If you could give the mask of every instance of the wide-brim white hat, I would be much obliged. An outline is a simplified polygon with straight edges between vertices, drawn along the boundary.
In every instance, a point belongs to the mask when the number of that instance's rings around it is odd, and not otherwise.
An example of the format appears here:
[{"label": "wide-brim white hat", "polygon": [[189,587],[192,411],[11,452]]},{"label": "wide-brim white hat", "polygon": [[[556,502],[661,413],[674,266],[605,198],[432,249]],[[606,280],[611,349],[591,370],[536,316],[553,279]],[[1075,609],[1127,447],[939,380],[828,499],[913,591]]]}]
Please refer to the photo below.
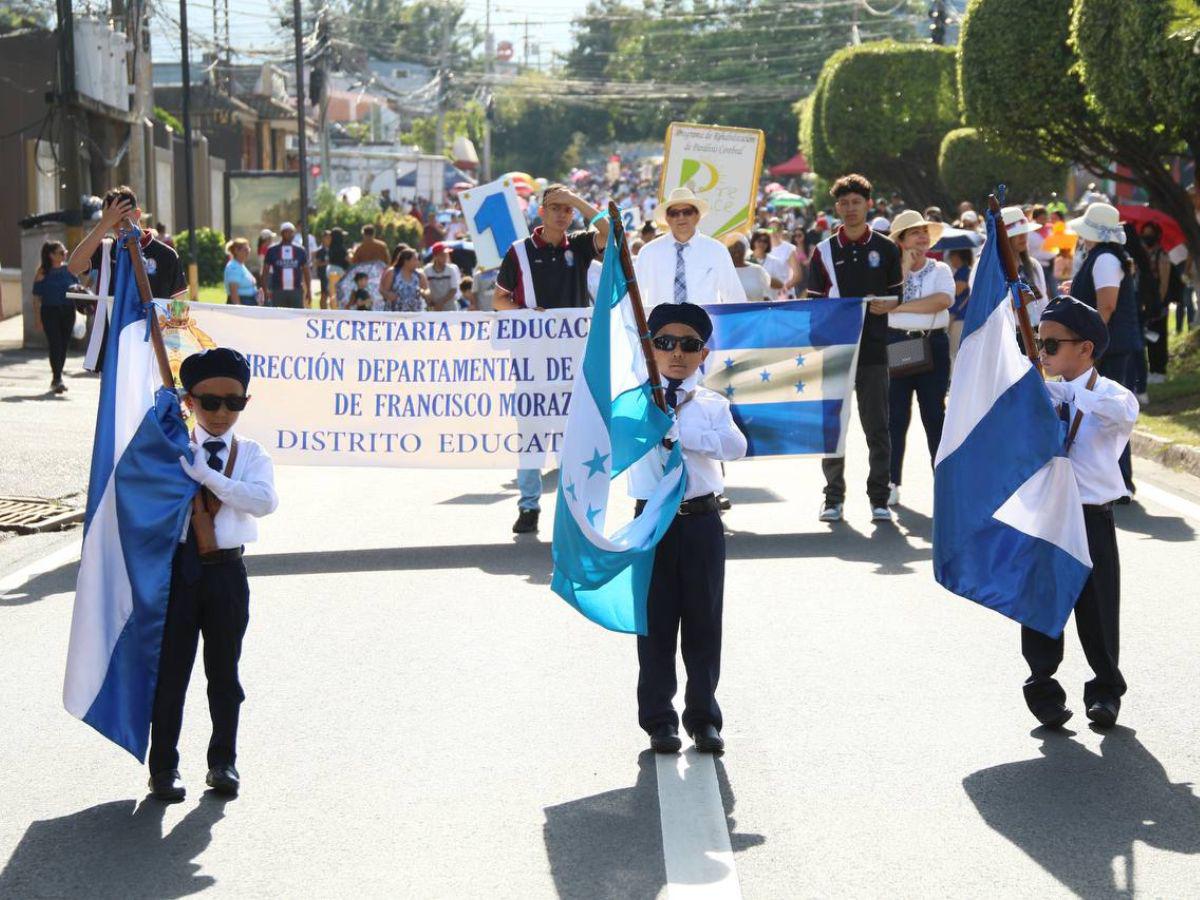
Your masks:
[{"label": "wide-brim white hat", "polygon": [[1029,220],[1020,206],[1011,206],[1001,209],[1002,217],[1008,238],[1015,237],[1031,233],[1040,229],[1038,224]]},{"label": "wide-brim white hat", "polygon": [[919,227],[927,227],[931,245],[937,243],[941,236],[945,227],[943,223],[926,220],[920,211],[914,210],[904,210],[892,219],[890,236],[895,242],[900,239],[904,231]]},{"label": "wide-brim white hat", "polygon": [[1067,221],[1068,228],[1083,239],[1100,243],[1110,242],[1124,244],[1127,239],[1118,210],[1109,203],[1095,202],[1088,206],[1083,216]]},{"label": "wide-brim white hat", "polygon": [[661,226],[667,227],[667,211],[675,206],[693,206],[698,210],[701,219],[709,212],[708,202],[700,198],[690,189],[686,187],[680,187],[673,190],[665,201],[656,208],[654,214],[655,221]]}]

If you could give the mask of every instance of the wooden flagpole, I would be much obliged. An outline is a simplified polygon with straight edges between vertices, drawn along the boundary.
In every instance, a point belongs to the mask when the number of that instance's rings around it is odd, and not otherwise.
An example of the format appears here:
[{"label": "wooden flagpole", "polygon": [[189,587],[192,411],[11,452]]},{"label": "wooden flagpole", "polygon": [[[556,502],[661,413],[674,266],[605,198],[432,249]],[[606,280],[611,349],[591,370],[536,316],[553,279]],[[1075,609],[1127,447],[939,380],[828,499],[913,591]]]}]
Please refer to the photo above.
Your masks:
[{"label": "wooden flagpole", "polygon": [[632,260],[619,210],[615,202],[610,200],[608,208],[611,229],[619,251],[622,272],[626,280],[631,306],[639,332],[640,344],[646,364],[654,402],[664,412],[668,412],[665,392],[654,356],[651,339],[638,284],[634,272]]},{"label": "wooden flagpole", "polygon": [[[1000,256],[1007,282],[1011,284],[1018,280],[1016,254],[1011,245],[1002,216],[1000,204],[995,194],[990,194],[988,198],[988,208],[994,215]],[[1033,330],[1027,307],[1031,303],[1036,299],[1030,291],[1021,289],[1020,300],[1016,310],[1018,324],[1027,355],[1040,374],[1044,376],[1035,342]]]},{"label": "wooden flagpole", "polygon": [[[175,391],[175,383],[153,300],[152,292],[141,253],[138,234],[131,230],[123,240],[125,248],[128,252],[139,295],[148,316],[152,344],[163,387]],[[220,501],[205,488],[201,487],[192,500],[192,525],[196,538],[198,552],[202,555],[214,552],[218,549],[215,533],[214,517]],[[110,340],[115,339],[114,335],[109,335]]]}]

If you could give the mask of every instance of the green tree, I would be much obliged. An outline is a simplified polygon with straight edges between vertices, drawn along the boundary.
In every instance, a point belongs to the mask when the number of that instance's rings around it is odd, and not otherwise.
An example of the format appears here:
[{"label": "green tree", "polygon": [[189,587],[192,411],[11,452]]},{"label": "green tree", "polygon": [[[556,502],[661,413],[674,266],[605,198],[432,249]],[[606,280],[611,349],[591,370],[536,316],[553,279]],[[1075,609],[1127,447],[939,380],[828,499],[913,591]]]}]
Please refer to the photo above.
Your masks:
[{"label": "green tree", "polygon": [[[216,229],[203,227],[196,230],[198,281],[203,285],[222,284],[227,256],[225,250],[226,239],[222,232]],[[191,263],[189,232],[184,230],[177,233],[174,238],[180,261],[185,268]]]},{"label": "green tree", "polygon": [[920,205],[945,202],[938,175],[938,155],[944,135],[958,123],[954,49],[930,44],[900,44],[893,41],[881,41],[840,50],[827,61],[816,91],[812,117],[814,164],[819,175],[829,179],[848,171],[858,171],[883,187],[899,190],[908,202]]},{"label": "green tree", "polygon": [[24,28],[38,27],[43,28],[51,28],[51,20],[54,10],[54,4],[43,0],[6,0],[0,8],[0,34],[6,34]]},{"label": "green tree", "polygon": [[939,173],[949,195],[955,200],[970,200],[977,205],[1002,182],[1007,186],[1007,202],[1014,203],[1032,201],[1062,190],[1066,181],[1067,167],[1062,163],[1012,154],[1006,147],[990,142],[973,127],[951,130],[942,141],[939,157]]},{"label": "green tree", "polygon": [[[1117,0],[1076,0],[1071,23],[1071,44],[1077,55],[1075,69],[1082,81],[1089,112],[1100,121],[1122,132],[1154,136],[1151,147],[1181,150],[1185,143],[1194,158],[1200,158],[1200,48],[1194,28],[1181,15],[1187,5],[1199,16],[1200,4],[1178,0],[1139,0],[1134,4]],[[1182,221],[1191,219],[1186,198],[1178,195],[1167,211]],[[1200,227],[1194,236],[1200,238]]]},{"label": "green tree", "polygon": [[[477,101],[471,101],[460,107],[447,110],[445,120],[445,143],[447,148],[451,147],[456,137],[464,136],[471,140],[477,147],[481,145],[484,127],[484,109]],[[409,131],[401,135],[401,142],[408,144],[415,144],[427,153],[436,153],[437,116],[429,116],[414,120]]]}]

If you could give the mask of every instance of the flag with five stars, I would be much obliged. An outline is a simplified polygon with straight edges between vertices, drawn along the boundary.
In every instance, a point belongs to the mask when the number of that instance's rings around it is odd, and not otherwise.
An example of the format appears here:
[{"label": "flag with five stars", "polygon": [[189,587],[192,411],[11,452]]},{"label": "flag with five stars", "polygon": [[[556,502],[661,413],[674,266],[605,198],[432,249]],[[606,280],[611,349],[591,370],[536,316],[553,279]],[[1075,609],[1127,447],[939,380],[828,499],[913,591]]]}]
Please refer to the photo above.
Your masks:
[{"label": "flag with five stars", "polygon": [[661,443],[673,420],[654,404],[617,247],[610,233],[588,339],[575,383],[560,455],[560,473],[552,549],[554,568],[552,589],[587,618],[613,631],[646,634],[646,602],[655,549],[673,520],[684,495],[685,477],[680,446],[676,444],[665,460],[663,476],[640,516],[613,529],[610,512],[632,515],[634,504],[616,478]]},{"label": "flag with five stars", "polygon": [[807,455],[842,456],[866,303],[859,299],[831,299],[714,305],[706,307],[714,323],[704,385],[725,395],[731,401],[733,417],[749,442],[747,456]]}]

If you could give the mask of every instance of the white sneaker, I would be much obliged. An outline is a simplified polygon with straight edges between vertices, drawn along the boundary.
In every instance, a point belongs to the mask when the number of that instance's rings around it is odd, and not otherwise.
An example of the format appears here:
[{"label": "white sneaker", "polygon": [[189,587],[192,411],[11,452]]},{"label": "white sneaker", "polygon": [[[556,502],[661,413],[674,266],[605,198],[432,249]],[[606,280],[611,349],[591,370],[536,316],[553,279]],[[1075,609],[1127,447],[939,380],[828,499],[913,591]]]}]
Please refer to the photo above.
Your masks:
[{"label": "white sneaker", "polygon": [[893,515],[890,509],[884,505],[879,507],[872,507],[872,521],[881,522],[889,522],[893,521]]},{"label": "white sneaker", "polygon": [[826,503],[821,510],[819,517],[820,521],[827,522],[835,522],[842,521],[843,517],[843,504],[830,504]]},{"label": "white sneaker", "polygon": [[1147,392],[1140,392],[1136,396],[1139,406],[1144,407],[1150,403],[1150,398]]},{"label": "white sneaker", "polygon": [[1165,374],[1159,373],[1148,373],[1147,380],[1148,384],[1161,384],[1165,383],[1167,379]]},{"label": "white sneaker", "polygon": [[889,484],[890,491],[887,503],[889,507],[897,506],[899,503],[899,486],[895,484]]}]

